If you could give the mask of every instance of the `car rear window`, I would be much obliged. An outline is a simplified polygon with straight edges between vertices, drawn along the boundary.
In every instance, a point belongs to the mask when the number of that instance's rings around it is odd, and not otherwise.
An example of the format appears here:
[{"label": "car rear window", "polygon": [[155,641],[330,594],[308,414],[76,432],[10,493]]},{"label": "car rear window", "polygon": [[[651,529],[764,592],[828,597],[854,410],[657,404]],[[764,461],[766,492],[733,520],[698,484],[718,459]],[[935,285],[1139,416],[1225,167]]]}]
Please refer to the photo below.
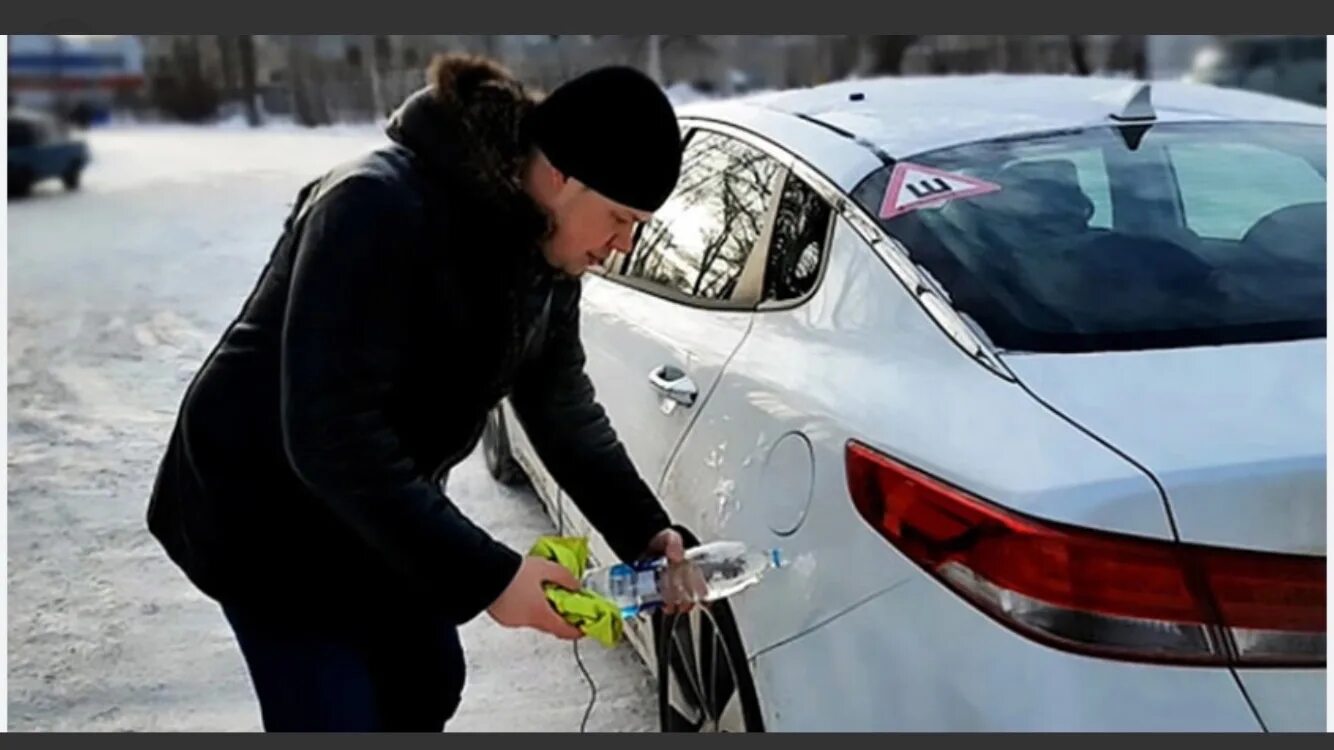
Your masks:
[{"label": "car rear window", "polygon": [[[882,228],[906,246],[912,258],[941,284],[956,308],[982,329],[997,347],[1013,351],[1072,352],[1180,347],[1323,337],[1325,333],[1326,201],[1325,130],[1318,126],[1234,122],[1102,127],[957,147],[914,157],[871,174],[853,193],[854,200],[880,218]],[[910,179],[939,174],[957,190],[977,184],[981,189],[902,210],[887,206],[886,195],[895,185],[896,170]]]}]

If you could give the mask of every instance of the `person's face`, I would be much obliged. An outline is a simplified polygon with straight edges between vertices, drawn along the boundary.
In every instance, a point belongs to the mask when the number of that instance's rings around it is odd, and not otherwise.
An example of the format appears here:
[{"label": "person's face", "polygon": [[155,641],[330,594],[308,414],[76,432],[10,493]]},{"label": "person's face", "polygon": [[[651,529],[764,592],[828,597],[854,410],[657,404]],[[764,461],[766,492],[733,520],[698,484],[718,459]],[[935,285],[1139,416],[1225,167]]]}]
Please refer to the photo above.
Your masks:
[{"label": "person's face", "polygon": [[563,177],[548,207],[555,228],[544,244],[543,253],[549,264],[571,276],[581,276],[589,267],[602,264],[614,251],[629,252],[636,225],[651,218],[651,213],[631,208],[609,199],[575,179]]}]

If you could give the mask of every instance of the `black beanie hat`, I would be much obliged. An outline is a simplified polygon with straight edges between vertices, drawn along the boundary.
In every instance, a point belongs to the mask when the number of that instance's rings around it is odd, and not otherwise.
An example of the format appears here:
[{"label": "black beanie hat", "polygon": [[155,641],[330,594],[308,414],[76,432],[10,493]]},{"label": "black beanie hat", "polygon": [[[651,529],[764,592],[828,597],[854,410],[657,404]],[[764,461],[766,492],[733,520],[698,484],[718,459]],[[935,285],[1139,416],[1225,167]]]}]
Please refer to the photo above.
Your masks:
[{"label": "black beanie hat", "polygon": [[657,211],[675,187],[681,166],[682,150],[680,134],[672,104],[654,81],[633,68],[616,66],[596,69],[571,80],[557,88],[530,113],[528,125],[531,138],[556,168],[610,199],[641,211]]}]

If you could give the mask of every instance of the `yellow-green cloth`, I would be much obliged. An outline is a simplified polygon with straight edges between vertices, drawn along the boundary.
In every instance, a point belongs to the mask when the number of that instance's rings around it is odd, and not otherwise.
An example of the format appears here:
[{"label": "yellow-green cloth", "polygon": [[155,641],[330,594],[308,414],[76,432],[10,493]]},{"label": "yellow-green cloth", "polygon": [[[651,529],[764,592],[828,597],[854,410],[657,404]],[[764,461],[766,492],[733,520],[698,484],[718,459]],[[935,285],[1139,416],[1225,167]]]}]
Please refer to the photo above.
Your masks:
[{"label": "yellow-green cloth", "polygon": [[[623,636],[624,622],[619,608],[611,600],[594,593],[582,591],[572,591],[553,584],[546,584],[545,589],[548,598],[565,620],[607,647],[614,647]],[[538,539],[528,554],[554,561],[566,568],[577,578],[582,579],[588,560],[588,540],[583,537],[567,537],[545,536]]]}]

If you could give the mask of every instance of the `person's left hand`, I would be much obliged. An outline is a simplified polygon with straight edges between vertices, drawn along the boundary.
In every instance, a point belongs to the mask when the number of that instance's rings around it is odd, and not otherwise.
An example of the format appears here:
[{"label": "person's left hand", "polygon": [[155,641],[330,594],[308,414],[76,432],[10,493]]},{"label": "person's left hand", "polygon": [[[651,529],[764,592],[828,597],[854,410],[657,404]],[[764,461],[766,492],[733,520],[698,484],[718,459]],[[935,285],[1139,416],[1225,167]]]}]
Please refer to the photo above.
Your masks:
[{"label": "person's left hand", "polygon": [[685,554],[684,540],[676,530],[667,528],[657,534],[650,542],[646,552],[646,557],[665,557],[669,565],[663,574],[663,611],[667,614],[685,614],[693,609],[695,602],[702,600],[707,588],[697,569],[693,566],[685,563]]}]

